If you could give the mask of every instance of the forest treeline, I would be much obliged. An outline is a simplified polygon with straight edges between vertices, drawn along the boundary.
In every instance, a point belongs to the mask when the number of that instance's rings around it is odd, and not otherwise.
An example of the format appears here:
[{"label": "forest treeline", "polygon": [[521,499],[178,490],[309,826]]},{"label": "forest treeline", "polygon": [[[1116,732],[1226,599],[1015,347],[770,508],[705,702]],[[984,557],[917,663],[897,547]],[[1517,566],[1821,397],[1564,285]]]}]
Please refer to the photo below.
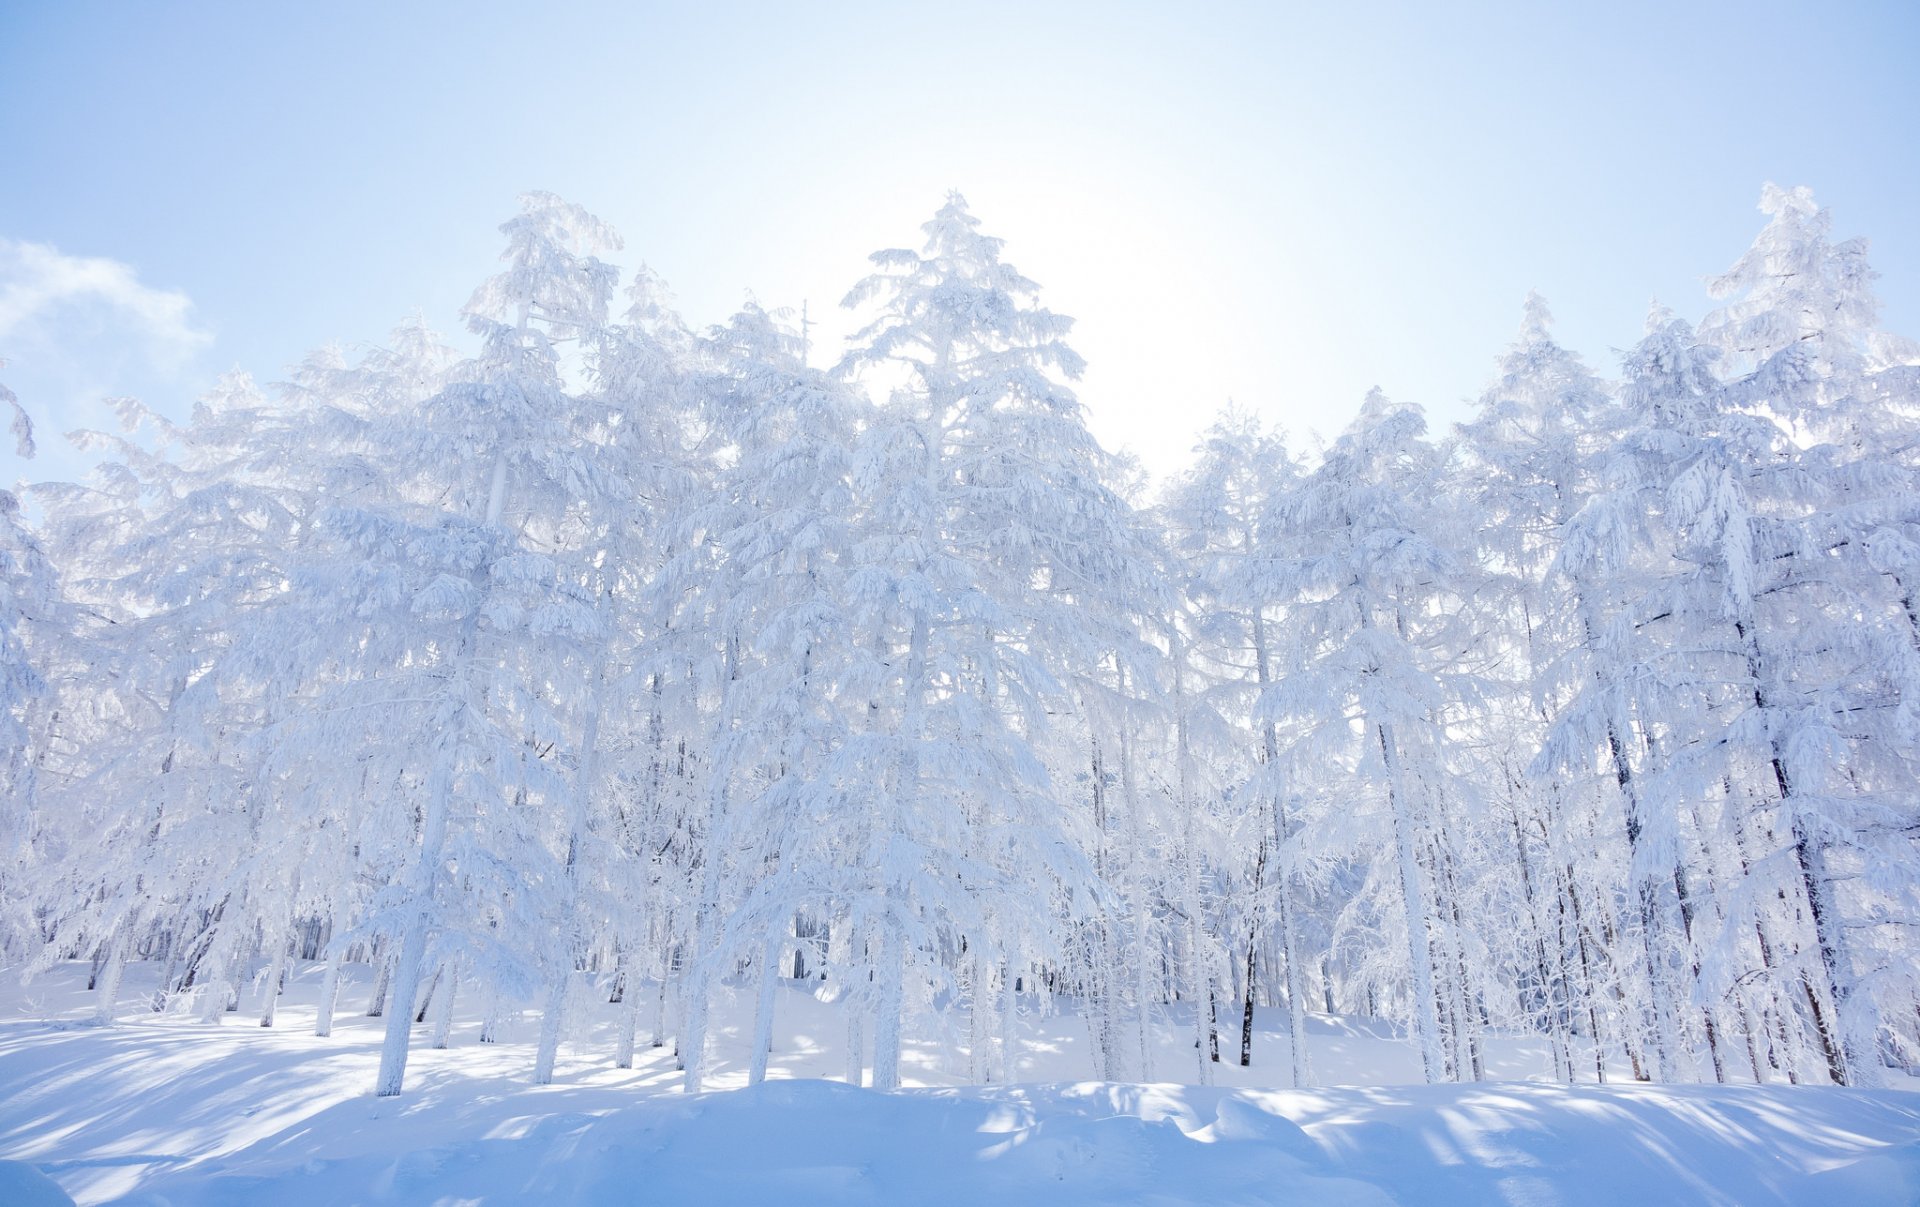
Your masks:
[{"label": "forest treeline", "polygon": [[[1699,326],[1657,309],[1609,378],[1555,343],[1536,297],[1470,423],[1431,434],[1420,410],[1373,392],[1342,435],[1308,456],[1247,413],[1222,413],[1183,472],[1153,489],[1087,432],[1068,331],[954,195],[926,226],[922,250],[885,250],[847,300],[867,321],[832,365],[782,315],[749,305],[722,326],[691,330],[645,268],[623,282],[614,232],[576,206],[536,193],[507,225],[503,265],[465,309],[473,356],[412,321],[377,348],[318,350],[270,389],[230,374],[180,423],[128,400],[122,432],[77,435],[101,460],[90,479],[0,498],[0,959],[28,976],[57,960],[92,960],[101,1020],[112,1018],[130,960],[158,966],[156,1008],[226,1015],[249,984],[266,987],[264,1025],[292,961],[325,962],[319,1033],[344,1009],[386,1014],[378,1093],[400,1092],[410,1043],[447,1044],[456,999],[496,1024],[531,1004],[543,1018],[531,1076],[550,1081],[571,1004],[596,991],[621,1002],[616,1065],[642,1041],[675,1045],[690,1089],[703,1084],[719,994],[752,1002],[751,1078],[764,1077],[780,983],[797,978],[844,1005],[849,1081],[898,1086],[903,1026],[937,1013],[956,1062],[980,1082],[1017,1077],[1021,1017],[1068,1000],[1086,1023],[1094,1077],[1209,1081],[1213,1061],[1271,1061],[1281,1082],[1313,1082],[1309,1011],[1400,1020],[1432,1080],[1480,1078],[1488,1035],[1540,1035],[1561,1078],[1880,1083],[1885,1068],[1920,1065],[1920,600],[1920,348],[1878,330],[1864,242],[1835,240],[1807,190],[1766,189],[1764,227]],[[1154,1068],[1152,1027],[1192,1027],[1192,1066]],[[1254,1006],[1283,1007],[1285,1052],[1252,1053]],[[339,1001],[341,966],[374,966],[373,1001]]]}]

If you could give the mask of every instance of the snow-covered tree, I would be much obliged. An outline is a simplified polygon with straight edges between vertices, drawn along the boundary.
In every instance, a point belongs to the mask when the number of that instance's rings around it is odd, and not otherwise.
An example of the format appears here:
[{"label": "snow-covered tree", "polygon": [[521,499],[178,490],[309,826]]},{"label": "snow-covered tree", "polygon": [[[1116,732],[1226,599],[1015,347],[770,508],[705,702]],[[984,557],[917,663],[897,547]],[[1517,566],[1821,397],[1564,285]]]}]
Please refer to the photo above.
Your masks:
[{"label": "snow-covered tree", "polygon": [[1304,888],[1294,784],[1284,775],[1279,723],[1268,711],[1268,695],[1277,690],[1289,597],[1264,575],[1272,550],[1262,539],[1262,523],[1269,509],[1298,484],[1299,471],[1278,434],[1264,430],[1255,417],[1228,410],[1206,430],[1193,467],[1175,485],[1163,510],[1175,553],[1181,558],[1207,621],[1195,635],[1195,653],[1207,656],[1225,711],[1236,720],[1231,748],[1253,751],[1252,759],[1230,770],[1239,825],[1231,841],[1244,900],[1235,934],[1234,965],[1243,967],[1240,1064],[1250,1063],[1257,955],[1265,930],[1274,933],[1288,1011],[1289,1073],[1293,1086],[1307,1086],[1311,1079],[1306,1033],[1306,940],[1302,930]]},{"label": "snow-covered tree", "polygon": [[[0,798],[7,802],[0,812],[0,867],[7,869],[8,890],[0,891],[0,951],[17,956],[19,943],[28,932],[30,905],[24,898],[24,874],[35,807],[38,733],[50,689],[36,665],[35,642],[45,643],[57,634],[56,593],[53,571],[34,533],[22,521],[19,499],[13,491],[0,489]],[[35,453],[32,423],[14,394],[0,383],[0,399],[11,411],[10,422],[17,455],[27,459]]]},{"label": "snow-covered tree", "polygon": [[1712,287],[1723,303],[1698,329],[1660,310],[1609,384],[1556,342],[1537,296],[1472,418],[1435,444],[1419,411],[1374,394],[1332,446],[1296,458],[1272,429],[1231,409],[1205,432],[1192,464],[1156,494],[1087,430],[1067,319],[1051,312],[955,195],[848,297],[868,320],[835,370],[809,364],[805,332],[756,304],[695,336],[643,266],[617,315],[613,232],[573,204],[532,193],[509,223],[503,269],[473,295],[465,357],[416,319],[370,350],[320,349],[268,390],[230,374],[185,416],[124,400],[125,432],[78,437],[103,463],[86,481],[0,493],[0,950],[26,967],[90,960],[98,1019],[112,1021],[129,962],[157,964],[160,1007],[221,1019],[249,998],[266,1026],[297,960],[325,962],[316,1033],[330,1034],[349,964],[369,967],[385,1036],[377,1092],[399,1093],[416,1022],[450,1045],[457,1001],[473,1003],[489,1043],[523,1004],[538,1010],[531,1076],[550,1082],[590,992],[619,1002],[612,1063],[632,1068],[644,1013],[695,1089],[726,1054],[721,1004],[750,1001],[747,1079],[767,1077],[782,979],[800,979],[844,1015],[848,1079],[897,1087],[909,1023],[943,1034],[954,1070],[981,1082],[1021,1076],[1021,1016],[1066,1005],[1084,1022],[1092,1076],[1148,1079],[1170,1022],[1208,1082],[1237,1024],[1241,1064],[1255,1063],[1256,1010],[1282,1006],[1290,1083],[1310,1084],[1309,1007],[1408,1021],[1428,1078],[1484,1076],[1483,1036],[1516,1028],[1543,1035],[1559,1077],[1874,1082],[1887,1062],[1920,1063],[1919,882],[1920,348],[1880,330],[1862,241],[1839,242],[1807,191],[1767,188],[1760,238]]},{"label": "snow-covered tree", "polygon": [[1367,859],[1368,889],[1348,910],[1396,941],[1381,949],[1375,978],[1391,986],[1412,1026],[1428,1080],[1467,1075],[1478,1026],[1464,935],[1450,917],[1450,820],[1462,807],[1450,723],[1459,711],[1476,705],[1482,688],[1458,663],[1465,644],[1456,621],[1468,571],[1456,556],[1439,499],[1440,452],[1424,439],[1425,419],[1418,408],[1391,402],[1377,390],[1316,469],[1272,504],[1263,526],[1262,594],[1288,602],[1288,642],[1284,669],[1261,709],[1284,728],[1289,779],[1310,789],[1323,838],[1369,856],[1379,843],[1389,854]]},{"label": "snow-covered tree", "polygon": [[956,193],[925,226],[925,248],[875,253],[879,272],[854,289],[849,305],[878,300],[880,315],[859,333],[845,364],[889,375],[890,397],[864,433],[855,466],[855,483],[871,522],[856,549],[848,583],[858,657],[841,686],[849,699],[868,702],[860,731],[840,750],[832,781],[861,820],[838,896],[848,903],[855,962],[873,969],[873,1085],[898,1086],[901,1020],[910,969],[922,992],[944,974],[930,958],[963,943],[999,972],[1009,1013],[1014,979],[1058,940],[1045,924],[1058,893],[1099,897],[1090,867],[1069,839],[1063,809],[1037,751],[1053,705],[1066,694],[1045,655],[1073,614],[1055,595],[1071,565],[1055,542],[1080,539],[1098,517],[1079,511],[1091,487],[1078,402],[1058,378],[1078,376],[1082,362],[1063,342],[1070,322],[1033,302],[1037,287],[1000,259],[1000,241],[982,234]]}]

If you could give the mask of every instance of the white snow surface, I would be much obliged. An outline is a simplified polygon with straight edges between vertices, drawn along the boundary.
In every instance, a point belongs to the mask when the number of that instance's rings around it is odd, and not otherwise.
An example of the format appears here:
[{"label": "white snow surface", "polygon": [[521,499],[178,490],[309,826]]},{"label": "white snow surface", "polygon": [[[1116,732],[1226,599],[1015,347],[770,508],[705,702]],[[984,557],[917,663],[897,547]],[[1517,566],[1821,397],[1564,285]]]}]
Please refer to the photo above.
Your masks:
[{"label": "white snow surface", "polygon": [[[1920,1093],[1807,1087],[1565,1086],[1538,1079],[1546,1058],[1536,1043],[1510,1038],[1491,1052],[1496,1083],[1408,1086],[1418,1055],[1386,1026],[1315,1016],[1310,1048],[1324,1089],[1272,1090],[1286,1069],[1280,1015],[1261,1012],[1252,1068],[1218,1065],[1220,1087],[1073,1081],[1086,1070],[1084,1027],[1070,1010],[1027,1021],[1022,1084],[963,1087],[964,1060],[938,1055],[952,1040],[935,1032],[909,1038],[905,1090],[884,1094],[823,1079],[844,1067],[839,1009],[789,984],[768,1084],[683,1095],[669,1050],[643,1048],[632,1071],[611,1068],[612,1010],[586,989],[553,1086],[529,1083],[537,1014],[515,1015],[500,1044],[478,1044],[478,1019],[462,1018],[449,1050],[416,1049],[406,1092],[396,1100],[371,1097],[382,1020],[364,1018],[365,971],[344,991],[333,1037],[311,1036],[318,968],[299,970],[270,1029],[259,1028],[253,992],[221,1026],[145,1009],[155,970],[131,968],[117,1026],[86,1026],[85,965],[61,965],[22,988],[8,972],[0,1005],[0,1205],[20,1207],[64,1201],[163,1204],[905,1203],[1192,1204],[1920,1204]],[[717,999],[712,1086],[741,1087],[750,1000]],[[1169,1077],[1192,1069],[1187,1025],[1167,1019],[1155,1068]]]}]

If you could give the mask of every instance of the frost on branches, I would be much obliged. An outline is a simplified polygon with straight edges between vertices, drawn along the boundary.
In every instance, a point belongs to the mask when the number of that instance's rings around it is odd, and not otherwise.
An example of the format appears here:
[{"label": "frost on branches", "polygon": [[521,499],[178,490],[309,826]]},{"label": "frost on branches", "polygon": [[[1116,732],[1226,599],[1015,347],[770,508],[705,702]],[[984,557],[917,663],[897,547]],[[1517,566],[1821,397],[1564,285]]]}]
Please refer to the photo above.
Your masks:
[{"label": "frost on branches", "polygon": [[[573,204],[535,193],[506,225],[502,265],[467,305],[464,352],[415,319],[357,357],[325,347],[268,388],[231,374],[181,421],[122,399],[123,432],[74,434],[101,462],[90,479],[0,496],[0,955],[28,977],[60,960],[90,960],[99,1020],[114,1019],[130,961],[156,968],[153,1008],[274,1025],[277,988],[301,960],[322,965],[318,1034],[344,1009],[384,1018],[377,1093],[399,1094],[414,1044],[450,1045],[456,999],[495,1033],[511,1011],[539,1011],[531,1080],[547,1083],[588,994],[620,1003],[611,1063],[630,1067],[643,1040],[676,1052],[688,1088],[701,1087],[722,1044],[764,1079],[785,983],[837,1005],[848,1081],[900,1086],[903,1036],[935,1035],[974,1082],[1021,1079],[1023,1018],[1073,1005],[1096,1078],[1210,1080],[1222,1060],[1313,1083],[1310,1012],[1381,1016],[1402,1024],[1428,1081],[1480,1079],[1495,1032],[1541,1036],[1560,1077],[1872,1084],[1920,1058],[1920,348],[1878,329],[1864,242],[1836,242],[1808,191],[1765,190],[1766,225],[1698,326],[1658,310],[1608,381],[1558,344],[1536,296],[1470,423],[1431,434],[1420,408],[1370,393],[1348,430],[1311,451],[1231,409],[1205,430],[1190,468],[1154,492],[1087,431],[1069,330],[956,195],[847,297],[864,323],[836,361],[757,304],[705,332],[688,327],[644,266],[622,285],[616,234]],[[1255,1008],[1281,1009],[1282,1051],[1255,1051]],[[1156,1069],[1154,1034],[1172,1029],[1193,1063]],[[738,1038],[711,1024],[720,998],[749,1003]],[[32,429],[3,389],[23,454]]]}]

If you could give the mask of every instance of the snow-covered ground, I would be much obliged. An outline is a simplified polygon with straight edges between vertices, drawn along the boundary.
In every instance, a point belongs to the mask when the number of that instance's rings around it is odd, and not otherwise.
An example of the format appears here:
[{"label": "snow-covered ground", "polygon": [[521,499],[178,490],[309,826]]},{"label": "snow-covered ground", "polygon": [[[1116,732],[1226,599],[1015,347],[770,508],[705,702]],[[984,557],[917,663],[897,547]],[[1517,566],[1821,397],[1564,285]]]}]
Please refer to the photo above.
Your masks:
[{"label": "snow-covered ground", "polygon": [[[633,1070],[611,1068],[613,1009],[586,1002],[553,1086],[530,1085],[535,1016],[512,1020],[499,1044],[478,1043],[478,1018],[462,1017],[449,1050],[416,1049],[403,1097],[371,1098],[380,1022],[364,1018],[365,974],[344,992],[333,1037],[311,1036],[317,968],[296,975],[271,1030],[256,1026],[253,994],[221,1026],[143,1010],[154,970],[130,969],[119,1026],[91,1027],[84,966],[61,966],[23,988],[0,969],[0,1158],[32,1167],[0,1165],[0,1206],[23,1207],[53,1193],[34,1167],[78,1201],[164,1204],[769,1203],[1084,1203],[1901,1204],[1920,1203],[1920,1093],[1797,1087],[1562,1086],[1540,1081],[1545,1055],[1526,1041],[1496,1042],[1490,1055],[1496,1082],[1467,1086],[1412,1086],[1415,1056],[1384,1028],[1315,1018],[1311,1054],[1324,1089],[1275,1091],[1286,1064],[1275,1020],[1262,1016],[1252,1069],[1217,1065],[1220,1087],[1086,1083],[1085,1032],[1071,1012],[1028,1021],[1022,1085],[965,1088],[954,1037],[927,1031],[910,1046],[906,1091],[886,1095],[818,1079],[842,1074],[844,1025],[837,1008],[793,987],[784,993],[771,1084],[742,1090],[746,1001],[718,1005],[716,1093],[681,1095],[668,1050],[643,1048]],[[1172,1019],[1160,1033],[1155,1074],[1172,1080],[1191,1074],[1185,1029]]]}]

